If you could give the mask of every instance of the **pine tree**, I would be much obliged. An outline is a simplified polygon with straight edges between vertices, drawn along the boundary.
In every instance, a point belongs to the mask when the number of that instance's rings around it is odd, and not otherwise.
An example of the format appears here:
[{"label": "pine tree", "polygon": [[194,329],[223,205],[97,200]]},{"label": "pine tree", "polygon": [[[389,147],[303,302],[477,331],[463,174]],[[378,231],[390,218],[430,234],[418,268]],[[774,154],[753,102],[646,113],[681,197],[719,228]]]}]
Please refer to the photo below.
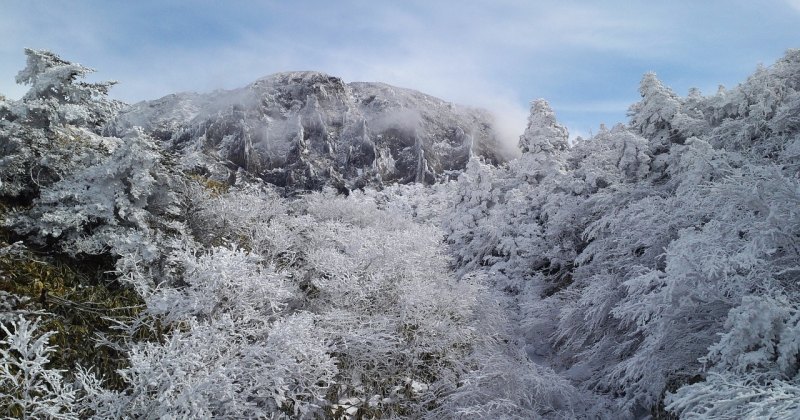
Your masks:
[{"label": "pine tree", "polygon": [[555,114],[548,102],[543,99],[538,99],[531,102],[530,113],[528,119],[528,124],[524,134],[520,137],[519,146],[523,153],[543,153],[554,154],[568,150],[568,130],[556,121]]},{"label": "pine tree", "polygon": [[628,114],[630,118],[630,126],[640,134],[651,141],[655,148],[662,148],[667,146],[671,143],[679,143],[683,140],[676,136],[673,130],[673,120],[680,110],[681,104],[676,94],[670,89],[662,84],[655,73],[649,72],[642,77],[639,89],[642,100],[630,107]]},{"label": "pine tree", "polygon": [[107,99],[107,91],[116,82],[88,83],[79,80],[94,70],[67,61],[50,52],[26,49],[27,65],[17,76],[17,83],[30,85],[30,89],[20,101],[0,100],[0,180],[0,196],[13,197],[26,201],[36,196],[40,188],[52,184],[79,167],[84,167],[96,162],[98,155],[107,154],[106,141],[98,135],[104,122],[108,121],[118,110],[122,104]]}]

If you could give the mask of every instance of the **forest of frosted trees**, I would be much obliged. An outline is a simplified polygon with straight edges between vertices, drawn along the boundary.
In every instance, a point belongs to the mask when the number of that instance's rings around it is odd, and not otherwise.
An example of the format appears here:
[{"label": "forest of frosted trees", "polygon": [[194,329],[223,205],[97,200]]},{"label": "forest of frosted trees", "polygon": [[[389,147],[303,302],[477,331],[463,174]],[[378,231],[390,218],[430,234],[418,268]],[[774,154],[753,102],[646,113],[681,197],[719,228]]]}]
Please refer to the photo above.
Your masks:
[{"label": "forest of frosted trees", "polygon": [[344,195],[331,188],[289,196],[243,170],[232,182],[222,182],[190,166],[139,127],[117,136],[106,128],[126,105],[107,98],[113,83],[85,83],[89,69],[45,51],[26,50],[27,64],[16,79],[31,89],[18,101],[0,96],[0,415],[4,418],[591,418],[799,418],[800,409],[800,50],[792,50],[770,67],[760,67],[741,85],[706,96],[694,89],[682,98],[648,72],[640,83],[641,100],[629,108],[629,121],[572,143],[545,100],[534,100],[518,158],[496,166],[474,156],[456,180],[427,186],[419,184],[373,186]]}]

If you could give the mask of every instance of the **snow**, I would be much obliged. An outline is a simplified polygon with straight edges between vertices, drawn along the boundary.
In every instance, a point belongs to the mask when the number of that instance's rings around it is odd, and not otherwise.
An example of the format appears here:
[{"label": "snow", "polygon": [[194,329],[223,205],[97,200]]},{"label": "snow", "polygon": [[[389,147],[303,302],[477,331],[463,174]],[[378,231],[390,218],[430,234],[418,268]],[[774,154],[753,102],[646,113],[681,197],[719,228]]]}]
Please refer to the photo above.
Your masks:
[{"label": "snow", "polygon": [[78,80],[90,70],[43,51],[28,50],[29,64],[19,77],[32,87],[22,101],[0,101],[0,204],[3,238],[20,239],[14,245],[0,244],[0,262],[11,278],[30,279],[24,267],[55,261],[77,271],[89,260],[101,275],[84,280],[112,295],[124,289],[142,299],[138,313],[126,318],[105,313],[119,328],[101,339],[127,361],[114,388],[103,381],[104,364],[88,361],[96,371],[61,365],[37,316],[52,316],[26,288],[1,293],[0,415],[39,414],[57,418],[100,417],[314,417],[636,418],[674,413],[689,418],[796,418],[800,388],[800,291],[796,285],[800,262],[800,165],[797,154],[800,52],[793,50],[734,89],[705,98],[696,91],[680,98],[650,73],[644,76],[627,125],[619,124],[573,146],[545,100],[533,101],[528,126],[520,138],[523,156],[505,163],[489,116],[421,93],[377,83],[350,83],[319,72],[290,72],[267,76],[242,89],[204,94],[184,93],[134,105],[109,122],[119,106],[104,99],[109,84],[81,84]]}]

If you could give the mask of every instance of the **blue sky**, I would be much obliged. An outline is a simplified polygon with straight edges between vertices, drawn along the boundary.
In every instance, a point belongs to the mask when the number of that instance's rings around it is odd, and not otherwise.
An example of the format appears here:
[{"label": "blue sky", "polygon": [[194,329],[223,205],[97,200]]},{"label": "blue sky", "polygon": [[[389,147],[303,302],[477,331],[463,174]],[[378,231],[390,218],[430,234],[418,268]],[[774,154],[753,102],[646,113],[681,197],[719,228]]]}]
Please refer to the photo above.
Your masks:
[{"label": "blue sky", "polygon": [[653,71],[679,94],[694,86],[706,93],[715,93],[718,84],[737,85],[761,63],[769,65],[789,48],[800,48],[800,0],[700,1],[471,1],[467,0],[347,1],[78,1],[0,0],[0,93],[17,99],[26,89],[14,84],[14,76],[24,65],[23,47],[50,49],[65,58],[97,69],[94,80],[120,80],[111,95],[126,102],[152,99],[177,91],[202,91],[239,87],[270,73],[292,70],[320,70],[349,81],[379,81],[415,89],[458,103],[495,110],[510,133],[521,134],[531,99],[546,98],[574,136],[596,131],[600,123],[624,122],[626,108],[638,99],[637,86],[643,72]]}]

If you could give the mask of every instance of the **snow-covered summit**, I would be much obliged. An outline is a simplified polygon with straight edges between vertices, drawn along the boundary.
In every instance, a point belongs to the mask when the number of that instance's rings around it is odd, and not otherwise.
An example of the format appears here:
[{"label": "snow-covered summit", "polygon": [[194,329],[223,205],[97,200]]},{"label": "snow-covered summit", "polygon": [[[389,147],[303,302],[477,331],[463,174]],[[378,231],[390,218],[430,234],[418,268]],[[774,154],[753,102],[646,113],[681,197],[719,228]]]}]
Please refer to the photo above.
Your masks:
[{"label": "snow-covered summit", "polygon": [[187,165],[212,157],[228,163],[230,169],[243,168],[277,185],[303,189],[316,189],[327,184],[351,188],[387,182],[432,182],[464,168],[472,153],[497,163],[506,159],[491,115],[486,111],[456,105],[422,93],[381,83],[345,83],[342,79],[319,72],[306,71],[277,73],[260,79],[243,88],[202,94],[194,93],[172,94],[156,100],[137,103],[122,112],[108,129],[117,135],[130,127],[138,126],[183,154]]}]

